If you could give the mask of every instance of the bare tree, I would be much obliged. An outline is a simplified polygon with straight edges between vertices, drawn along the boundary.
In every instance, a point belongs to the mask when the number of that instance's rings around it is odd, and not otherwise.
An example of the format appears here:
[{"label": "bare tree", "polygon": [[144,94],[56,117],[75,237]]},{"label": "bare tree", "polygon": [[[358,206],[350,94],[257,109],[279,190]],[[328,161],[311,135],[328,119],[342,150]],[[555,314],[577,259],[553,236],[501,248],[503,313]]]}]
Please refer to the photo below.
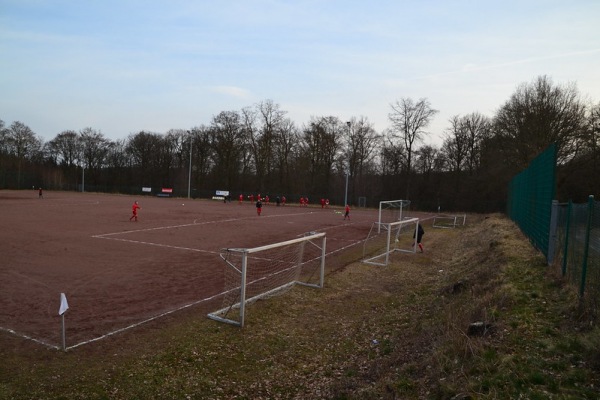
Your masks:
[{"label": "bare tree", "polygon": [[450,127],[446,132],[446,138],[443,143],[442,147],[442,151],[446,159],[451,171],[458,173],[462,171],[465,165],[468,154],[468,134],[465,126],[460,116],[456,115],[450,119]]},{"label": "bare tree", "polygon": [[40,152],[42,145],[41,141],[30,128],[21,122],[17,121],[13,122],[8,130],[6,138],[6,145],[9,155],[13,155],[16,159],[18,172],[17,179],[17,187],[21,188],[21,175],[23,164],[26,160],[31,160]]},{"label": "bare tree", "polygon": [[518,169],[526,166],[536,156],[552,143],[556,143],[559,163],[563,163],[576,156],[582,145],[582,135],[585,131],[586,119],[586,108],[574,83],[563,86],[554,85],[549,77],[541,76],[529,84],[522,84],[506,103],[500,108],[493,122],[494,133],[508,164],[513,165]]},{"label": "bare tree", "polygon": [[211,126],[211,141],[214,157],[214,175],[219,178],[215,184],[224,185],[226,189],[231,189],[239,175],[241,169],[244,137],[244,132],[242,128],[240,115],[234,111],[220,113],[214,117]]},{"label": "bare tree", "polygon": [[396,176],[406,169],[406,152],[404,146],[391,139],[391,135],[389,131],[384,133],[384,134],[380,157],[381,161],[381,173],[385,176]]},{"label": "bare tree", "polygon": [[[191,129],[190,133],[192,141],[192,181],[196,187],[201,187],[205,182],[210,170],[213,167],[214,161],[213,151],[211,143],[211,130],[208,126],[201,125]],[[187,147],[186,154],[189,154],[189,147]]]},{"label": "bare tree", "polygon": [[417,156],[415,165],[417,172],[425,176],[429,175],[433,172],[439,172],[441,165],[440,161],[441,157],[439,150],[433,146],[429,145],[425,145],[415,151],[416,156]]},{"label": "bare tree", "polygon": [[69,167],[76,166],[77,160],[81,159],[81,143],[76,132],[71,130],[67,130],[62,132],[49,142],[49,148],[53,153],[57,160],[57,162],[64,166]]},{"label": "bare tree", "polygon": [[303,130],[301,141],[302,153],[309,181],[305,183],[304,190],[324,195],[328,195],[329,186],[333,171],[333,167],[340,154],[341,147],[339,139],[343,136],[346,129],[346,124],[342,124],[338,118],[331,116],[328,117],[312,118],[308,125]]},{"label": "bare tree", "polygon": [[270,176],[275,155],[274,154],[275,143],[285,121],[285,116],[286,112],[280,109],[279,105],[270,100],[266,100],[255,105],[254,109],[246,108],[242,110],[242,116],[244,128],[254,160],[257,183],[259,187],[263,187]]},{"label": "bare tree", "polygon": [[410,198],[410,177],[412,166],[412,155],[415,144],[421,141],[426,133],[425,129],[438,111],[432,108],[428,100],[424,98],[415,103],[411,98],[403,98],[390,105],[392,110],[388,115],[391,125],[391,131],[394,137],[398,137],[403,142],[406,153],[407,160],[406,165],[407,180],[406,191],[406,197]]},{"label": "bare tree", "polygon": [[294,160],[297,156],[298,150],[296,146],[299,140],[299,135],[298,130],[293,122],[289,119],[285,119],[280,123],[279,131],[275,138],[274,145],[274,162],[278,173],[277,184],[278,192],[288,192],[291,188],[291,170]]},{"label": "bare tree", "polygon": [[491,136],[491,120],[478,112],[474,112],[465,116],[461,120],[466,136],[467,146],[466,168],[471,176],[480,165],[481,155],[481,146],[482,142]]},{"label": "bare tree", "polygon": [[358,182],[364,183],[363,180],[365,170],[373,161],[376,156],[381,143],[381,138],[366,117],[362,117],[359,119],[352,118],[348,124],[348,129],[344,131],[344,157],[347,163],[349,176],[352,183],[351,188],[351,197],[355,199],[357,186]]}]

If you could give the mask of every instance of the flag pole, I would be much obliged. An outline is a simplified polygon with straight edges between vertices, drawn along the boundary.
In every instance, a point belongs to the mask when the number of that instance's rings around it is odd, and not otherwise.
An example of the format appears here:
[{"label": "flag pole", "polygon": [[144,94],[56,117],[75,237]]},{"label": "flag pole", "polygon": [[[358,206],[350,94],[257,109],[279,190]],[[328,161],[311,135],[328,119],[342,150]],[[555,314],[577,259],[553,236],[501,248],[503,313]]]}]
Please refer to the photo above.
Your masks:
[{"label": "flag pole", "polygon": [[67,300],[65,293],[61,293],[60,298],[60,302],[59,315],[61,316],[62,324],[62,345],[63,351],[66,351],[66,339],[65,318],[65,314],[66,312],[69,308]]},{"label": "flag pole", "polygon": [[63,351],[66,351],[66,340],[65,321],[65,317],[64,312],[61,317],[62,317],[62,347]]}]

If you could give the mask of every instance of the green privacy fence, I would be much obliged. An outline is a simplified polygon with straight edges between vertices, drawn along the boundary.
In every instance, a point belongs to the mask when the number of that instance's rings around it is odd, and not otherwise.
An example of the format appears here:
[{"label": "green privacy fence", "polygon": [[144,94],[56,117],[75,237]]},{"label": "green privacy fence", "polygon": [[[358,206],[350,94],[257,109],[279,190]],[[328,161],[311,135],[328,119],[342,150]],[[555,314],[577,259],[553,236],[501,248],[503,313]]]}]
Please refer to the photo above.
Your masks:
[{"label": "green privacy fence", "polygon": [[600,300],[600,202],[594,200],[594,196],[590,196],[587,203],[575,204],[571,202],[564,204],[555,203],[554,207],[556,216],[555,253],[556,262],[560,265],[563,276],[570,282],[578,288],[580,297],[586,299],[592,311],[598,312]]},{"label": "green privacy fence", "polygon": [[508,215],[520,228],[533,244],[537,248],[548,258],[549,252],[549,238],[552,203],[555,194],[556,180],[556,146],[553,144],[531,162],[528,168],[517,175],[510,181],[508,204]]}]

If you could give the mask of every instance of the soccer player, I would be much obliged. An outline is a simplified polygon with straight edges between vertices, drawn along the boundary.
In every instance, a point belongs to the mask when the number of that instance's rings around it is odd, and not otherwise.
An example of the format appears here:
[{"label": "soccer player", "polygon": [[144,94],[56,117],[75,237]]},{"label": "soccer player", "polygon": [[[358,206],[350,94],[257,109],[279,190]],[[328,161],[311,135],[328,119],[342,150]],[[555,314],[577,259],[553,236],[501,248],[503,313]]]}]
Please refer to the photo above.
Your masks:
[{"label": "soccer player", "polygon": [[347,217],[348,221],[350,218],[350,214],[349,216],[350,210],[350,208],[348,204],[346,204],[345,209],[344,221]]},{"label": "soccer player", "polygon": [[251,204],[252,203],[254,202],[254,194],[250,194],[248,197]]},{"label": "soccer player", "polygon": [[261,215],[262,207],[262,203],[260,199],[256,202],[256,207],[258,217],[259,216]]},{"label": "soccer player", "polygon": [[139,206],[137,201],[135,201],[132,206],[132,215],[130,218],[130,223],[133,219],[136,223],[138,220],[138,213],[137,215],[138,209],[141,209],[141,207]]},{"label": "soccer player", "polygon": [[[415,245],[419,245],[418,246],[422,254],[424,251],[424,249],[422,243],[421,244],[422,238],[425,232],[421,224],[418,224],[418,229],[416,233],[416,241]],[[413,239],[415,237],[414,233],[413,235]]]},{"label": "soccer player", "polygon": [[243,202],[243,194],[240,194],[239,197],[239,204],[241,205]]},{"label": "soccer player", "polygon": [[39,199],[43,199],[43,191],[41,187],[39,189]]}]

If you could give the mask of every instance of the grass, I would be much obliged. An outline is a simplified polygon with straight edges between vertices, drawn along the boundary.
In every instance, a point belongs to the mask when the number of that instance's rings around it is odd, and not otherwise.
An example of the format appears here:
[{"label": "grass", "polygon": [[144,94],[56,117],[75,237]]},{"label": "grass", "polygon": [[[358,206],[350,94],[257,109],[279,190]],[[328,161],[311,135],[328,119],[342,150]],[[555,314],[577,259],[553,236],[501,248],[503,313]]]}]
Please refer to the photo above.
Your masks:
[{"label": "grass", "polygon": [[[0,334],[0,398],[5,399],[131,399],[172,398],[235,399],[495,399],[499,398],[580,399],[600,397],[600,332],[579,312],[577,296],[554,275],[511,222],[498,215],[474,219],[464,228],[453,230],[428,229],[424,239],[427,253],[414,255],[396,254],[390,267],[376,267],[356,262],[327,276],[325,289],[296,288],[284,295],[253,304],[249,308],[244,330],[207,320],[204,313],[192,309],[113,338],[64,353],[46,349],[4,333]],[[467,334],[472,322],[482,322],[490,328],[480,337]]]}]

